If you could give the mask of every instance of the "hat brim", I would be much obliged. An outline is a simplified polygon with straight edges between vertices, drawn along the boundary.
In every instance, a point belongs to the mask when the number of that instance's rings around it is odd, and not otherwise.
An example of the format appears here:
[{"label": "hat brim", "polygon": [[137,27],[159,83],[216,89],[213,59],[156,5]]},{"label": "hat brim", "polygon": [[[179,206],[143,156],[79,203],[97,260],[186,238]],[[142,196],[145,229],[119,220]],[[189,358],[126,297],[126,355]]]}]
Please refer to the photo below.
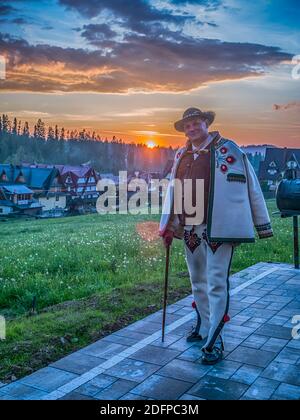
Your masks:
[{"label": "hat brim", "polygon": [[190,116],[186,118],[184,118],[174,123],[174,126],[176,130],[180,132],[184,132],[184,122],[199,117],[207,120],[208,121],[208,125],[211,125],[213,122],[215,118],[215,114],[213,111],[209,111],[207,112],[203,112],[198,116]]}]

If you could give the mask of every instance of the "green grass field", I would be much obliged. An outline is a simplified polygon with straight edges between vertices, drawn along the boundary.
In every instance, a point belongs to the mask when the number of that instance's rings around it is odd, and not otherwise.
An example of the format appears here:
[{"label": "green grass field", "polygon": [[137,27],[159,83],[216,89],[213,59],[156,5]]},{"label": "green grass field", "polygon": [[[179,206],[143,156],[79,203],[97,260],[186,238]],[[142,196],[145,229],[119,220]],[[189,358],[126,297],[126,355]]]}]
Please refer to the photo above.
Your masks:
[{"label": "green grass field", "polygon": [[[161,308],[164,266],[164,249],[160,240],[146,241],[137,233],[145,221],[158,221],[160,216],[101,215],[88,215],[58,219],[38,220],[14,220],[0,223],[1,257],[0,276],[0,313],[7,319],[7,338],[0,343],[0,381],[6,381],[23,376],[144,316]],[[236,248],[231,267],[232,274],[260,261],[293,262],[292,219],[281,219],[277,216],[272,218],[275,237],[265,240],[257,240],[255,244],[243,244]],[[190,293],[189,279],[181,274],[186,271],[183,242],[175,240],[171,253],[171,266],[169,304]],[[277,209],[273,199],[268,204],[270,214]],[[32,303],[36,296],[36,313],[32,314]]]}]

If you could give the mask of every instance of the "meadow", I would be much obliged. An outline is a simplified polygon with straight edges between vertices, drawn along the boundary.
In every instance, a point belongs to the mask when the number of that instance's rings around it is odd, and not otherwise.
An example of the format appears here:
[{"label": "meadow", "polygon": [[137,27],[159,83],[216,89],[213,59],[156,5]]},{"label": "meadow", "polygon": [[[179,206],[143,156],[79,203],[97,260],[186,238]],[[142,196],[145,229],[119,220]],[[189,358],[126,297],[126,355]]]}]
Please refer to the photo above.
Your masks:
[{"label": "meadow", "polygon": [[[161,241],[156,235],[156,223],[159,219],[159,215],[92,215],[42,220],[11,220],[0,223],[0,315],[5,316],[7,327],[6,340],[0,341],[0,381],[7,382],[25,375],[145,316],[161,308],[162,302],[165,252]],[[243,244],[236,248],[231,267],[232,274],[260,261],[293,262],[292,220],[271,215],[277,208],[274,200],[267,201],[275,236],[266,240],[257,240],[255,244]],[[190,293],[190,285],[186,266],[182,241],[175,240],[171,252],[171,266],[169,296],[169,304]]]}]

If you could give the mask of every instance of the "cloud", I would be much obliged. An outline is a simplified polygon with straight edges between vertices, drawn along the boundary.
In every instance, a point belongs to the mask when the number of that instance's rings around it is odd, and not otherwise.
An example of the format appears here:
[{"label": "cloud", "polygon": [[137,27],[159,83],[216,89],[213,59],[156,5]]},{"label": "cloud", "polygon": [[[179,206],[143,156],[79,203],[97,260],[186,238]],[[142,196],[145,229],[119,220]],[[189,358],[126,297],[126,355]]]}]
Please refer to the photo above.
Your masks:
[{"label": "cloud", "polygon": [[11,6],[6,4],[2,4],[1,6],[0,4],[0,16],[5,16],[15,11],[15,10],[16,9]]},{"label": "cloud", "polygon": [[109,25],[105,24],[91,24],[87,25],[84,25],[81,35],[83,37],[91,44],[98,47],[104,47],[109,48],[113,47],[116,43],[112,40],[117,36],[117,32],[111,29]]},{"label": "cloud", "polygon": [[217,8],[222,5],[222,0],[170,0],[170,3],[176,5],[182,6],[183,5],[190,5],[203,6],[210,9],[213,8]]},{"label": "cloud", "polygon": [[[211,82],[226,80],[234,80],[263,74],[271,66],[290,59],[292,55],[282,52],[279,48],[256,44],[227,42],[209,39],[196,39],[185,36],[179,32],[173,32],[166,29],[163,37],[158,37],[152,27],[153,32],[146,36],[135,34],[126,34],[122,42],[114,42],[110,52],[100,48],[93,51],[83,49],[65,48],[44,44],[30,45],[27,41],[0,34],[0,49],[7,58],[7,79],[0,82],[0,89],[22,91],[47,92],[101,92],[124,93],[135,91],[181,92],[197,88]],[[111,32],[104,25],[101,29],[104,37]]]},{"label": "cloud", "polygon": [[15,8],[7,4],[1,4],[0,7],[0,16],[5,16],[15,11]]},{"label": "cloud", "polygon": [[185,13],[181,15],[174,15],[169,10],[163,9],[158,9],[145,0],[134,0],[134,7],[131,2],[120,0],[103,0],[99,1],[95,0],[87,2],[84,0],[59,0],[60,4],[67,7],[67,8],[75,10],[85,17],[92,18],[100,15],[104,10],[109,11],[123,20],[128,29],[139,31],[140,24],[143,28],[145,23],[156,22],[163,22],[172,23],[178,25],[184,24],[189,19],[194,19],[194,17],[190,16]]},{"label": "cloud", "polygon": [[273,110],[277,111],[278,110],[282,110],[295,109],[300,108],[300,101],[294,101],[289,103],[280,105],[278,104],[274,104],[273,106]]}]

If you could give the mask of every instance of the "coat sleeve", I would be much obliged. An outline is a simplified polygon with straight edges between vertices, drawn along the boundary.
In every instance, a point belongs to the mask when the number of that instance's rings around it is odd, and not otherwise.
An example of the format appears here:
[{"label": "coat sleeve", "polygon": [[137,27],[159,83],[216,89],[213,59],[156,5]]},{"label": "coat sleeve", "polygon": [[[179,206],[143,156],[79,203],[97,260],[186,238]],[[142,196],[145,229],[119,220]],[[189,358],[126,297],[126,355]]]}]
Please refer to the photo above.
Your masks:
[{"label": "coat sleeve", "polygon": [[183,149],[180,149],[175,156],[171,172],[171,176],[166,195],[160,222],[159,232],[159,236],[163,236],[167,229],[174,232],[174,237],[178,239],[182,239],[184,230],[182,225],[180,224],[180,220],[178,214],[174,214],[173,205],[174,196],[173,191],[171,192],[172,187],[171,185],[173,180],[175,176],[174,171],[175,165],[177,160],[181,154]]},{"label": "coat sleeve", "polygon": [[174,211],[171,196],[170,185],[169,183],[165,202],[163,208],[163,212],[161,217],[159,231],[159,236],[163,236],[167,230],[174,232],[174,236],[178,239],[182,239],[183,233],[183,227],[181,226],[178,214],[175,214]]},{"label": "coat sleeve", "polygon": [[243,157],[245,165],[247,179],[248,185],[248,190],[251,209],[253,222],[256,230],[260,239],[271,237],[273,236],[273,232],[268,211],[263,194],[261,189],[260,184],[253,167],[248,158],[246,154],[243,153]]}]

